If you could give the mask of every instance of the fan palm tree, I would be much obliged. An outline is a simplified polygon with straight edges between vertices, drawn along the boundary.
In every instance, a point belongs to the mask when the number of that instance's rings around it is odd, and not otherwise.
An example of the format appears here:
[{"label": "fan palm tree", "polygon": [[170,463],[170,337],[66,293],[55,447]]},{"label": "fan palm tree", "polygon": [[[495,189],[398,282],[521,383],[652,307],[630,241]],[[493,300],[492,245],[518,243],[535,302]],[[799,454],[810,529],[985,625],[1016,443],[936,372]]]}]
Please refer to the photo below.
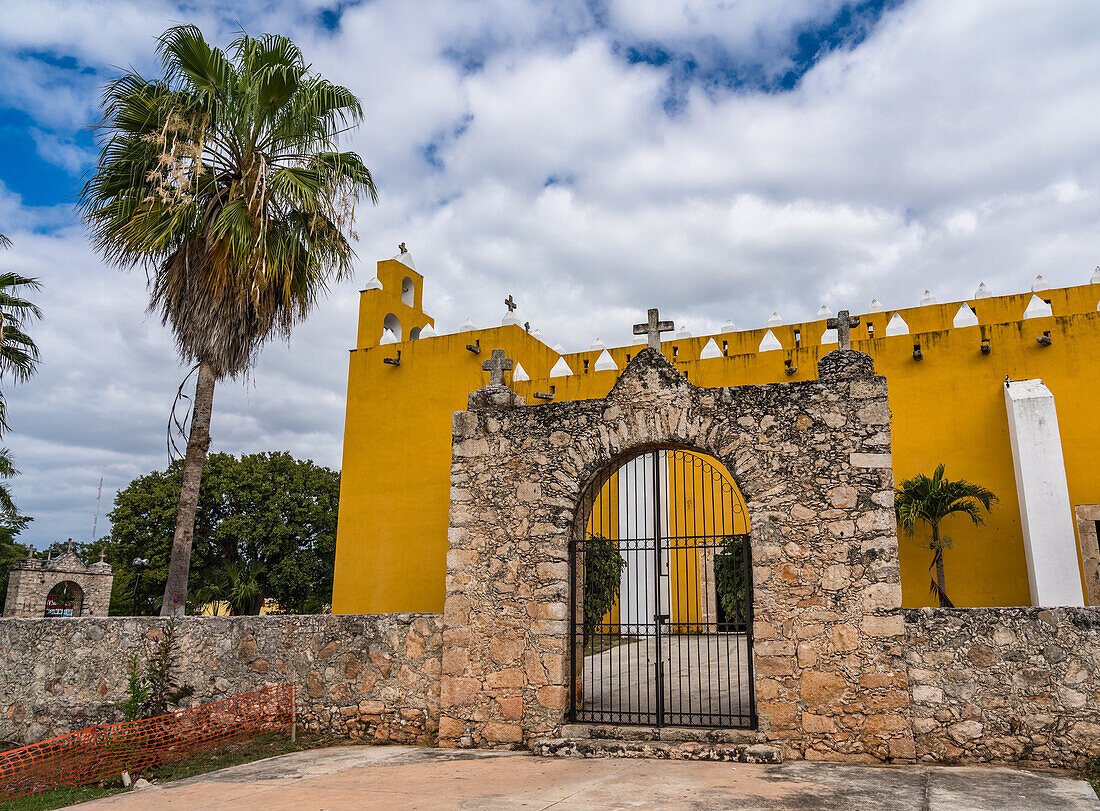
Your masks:
[{"label": "fan palm tree", "polygon": [[983,510],[987,513],[998,498],[985,487],[964,480],[950,481],[944,477],[945,465],[941,463],[935,470],[932,478],[922,474],[902,482],[895,492],[895,507],[899,527],[912,537],[919,522],[927,523],[931,530],[931,538],[927,545],[934,553],[930,571],[935,568],[935,574],[931,578],[930,593],[938,597],[941,609],[954,607],[946,592],[943,556],[944,549],[951,548],[953,540],[940,534],[940,523],[949,515],[960,513],[969,516],[975,525],[984,525]]},{"label": "fan palm tree", "polygon": [[149,80],[130,70],[104,89],[100,161],[80,194],[80,205],[94,243],[105,259],[123,268],[145,267],[150,291],[150,308],[171,328],[181,358],[195,367],[197,375],[172,552],[161,614],[183,614],[200,480],[210,441],[210,419],[215,381],[247,374],[263,344],[274,337],[288,338],[293,326],[305,317],[328,285],[348,274],[353,253],[349,241],[356,203],[364,193],[375,203],[378,195],[369,171],[356,153],[336,150],[339,136],[362,119],[361,105],[351,92],[311,72],[296,44],[283,36],[241,34],[225,52],[208,44],[195,26],[176,26],[163,33],[156,45],[164,76]]},{"label": "fan palm tree", "polygon": [[[23,276],[12,272],[2,272],[0,276],[0,380],[7,378],[23,383],[36,371],[39,355],[37,345],[23,330],[30,318],[41,318],[41,311],[36,305],[22,297],[25,290],[40,290],[41,286],[37,279]],[[8,430],[6,402],[0,390],[0,431]],[[0,249],[12,246],[10,240],[0,233]]]}]

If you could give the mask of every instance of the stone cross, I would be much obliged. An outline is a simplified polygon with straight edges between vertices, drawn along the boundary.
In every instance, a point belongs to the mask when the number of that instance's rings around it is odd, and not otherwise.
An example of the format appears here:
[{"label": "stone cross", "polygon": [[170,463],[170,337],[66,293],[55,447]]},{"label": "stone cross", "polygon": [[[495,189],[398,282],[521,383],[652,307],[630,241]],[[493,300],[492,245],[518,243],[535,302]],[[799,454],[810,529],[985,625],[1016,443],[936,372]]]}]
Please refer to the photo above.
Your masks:
[{"label": "stone cross", "polygon": [[514,301],[512,296],[511,295],[504,301],[510,313],[516,309],[517,305]]},{"label": "stone cross", "polygon": [[851,348],[850,332],[850,328],[859,325],[860,321],[859,317],[850,317],[848,310],[840,310],[836,318],[828,318],[825,326],[829,329],[836,329],[838,333],[838,339],[839,349],[846,350]]},{"label": "stone cross", "polygon": [[490,385],[504,385],[504,380],[503,375],[504,371],[513,369],[513,360],[506,358],[504,349],[492,349],[491,358],[483,362],[483,370],[490,370]]},{"label": "stone cross", "polygon": [[403,242],[399,244],[399,252],[400,254],[404,254],[408,252],[406,247],[406,243]]},{"label": "stone cross", "polygon": [[647,323],[637,324],[633,326],[633,334],[637,335],[648,334],[648,344],[649,348],[660,351],[661,347],[660,333],[665,332],[670,332],[675,329],[673,321],[659,321],[658,310],[657,308],[648,309],[648,319]]}]

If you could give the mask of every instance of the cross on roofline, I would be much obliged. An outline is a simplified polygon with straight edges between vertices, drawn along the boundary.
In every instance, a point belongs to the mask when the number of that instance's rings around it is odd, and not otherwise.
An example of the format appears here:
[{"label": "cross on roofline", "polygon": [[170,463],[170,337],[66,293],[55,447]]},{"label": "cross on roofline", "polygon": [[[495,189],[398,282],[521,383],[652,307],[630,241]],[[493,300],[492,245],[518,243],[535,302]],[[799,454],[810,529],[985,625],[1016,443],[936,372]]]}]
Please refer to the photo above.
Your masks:
[{"label": "cross on roofline", "polygon": [[652,308],[648,310],[648,322],[634,325],[633,330],[633,334],[637,335],[648,334],[648,347],[659,352],[661,348],[661,344],[660,333],[674,331],[674,323],[671,321],[659,321],[658,308]]},{"label": "cross on roofline", "polygon": [[514,311],[517,307],[516,303],[513,299],[511,293],[504,302],[510,312]]},{"label": "cross on roofline", "polygon": [[399,252],[400,254],[404,254],[408,252],[406,246],[406,244],[407,243],[403,242],[399,244]]},{"label": "cross on roofline", "polygon": [[827,318],[826,325],[828,329],[836,329],[838,333],[838,339],[839,349],[845,350],[851,348],[850,328],[859,325],[860,321],[859,316],[849,317],[849,310],[840,310],[836,318]]},{"label": "cross on roofline", "polygon": [[490,385],[504,385],[504,378],[503,374],[505,370],[512,370],[514,363],[512,359],[506,358],[504,349],[493,349],[490,359],[483,362],[483,370],[490,371]]}]

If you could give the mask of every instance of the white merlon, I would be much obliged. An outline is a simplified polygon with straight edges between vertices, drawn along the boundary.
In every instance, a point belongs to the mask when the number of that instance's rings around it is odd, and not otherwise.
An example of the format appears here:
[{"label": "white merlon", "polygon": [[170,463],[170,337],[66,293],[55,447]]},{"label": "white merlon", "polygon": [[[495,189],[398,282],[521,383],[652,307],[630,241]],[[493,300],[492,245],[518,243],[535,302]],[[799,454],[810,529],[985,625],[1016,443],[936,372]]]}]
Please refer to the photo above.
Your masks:
[{"label": "white merlon", "polygon": [[685,339],[693,337],[691,333],[686,326],[682,325],[680,330],[676,334],[676,339]]},{"label": "white merlon", "polygon": [[963,303],[960,307],[953,319],[953,326],[957,328],[977,326],[979,322],[976,314],[967,303]]},{"label": "white merlon", "polygon": [[930,290],[926,289],[920,301],[920,306],[936,305],[937,303],[936,297],[932,294]]},{"label": "white merlon", "polygon": [[710,338],[701,352],[699,358],[701,359],[709,359],[722,357],[723,353],[714,339],[715,338]]},{"label": "white merlon", "polygon": [[900,313],[895,312],[890,319],[887,325],[885,332],[886,336],[909,335],[909,326],[901,316]]},{"label": "white merlon", "polygon": [[1036,292],[1050,288],[1049,284],[1041,274],[1036,276],[1031,288],[1032,292]]},{"label": "white merlon", "polygon": [[1100,264],[1095,269],[1090,279],[1090,284],[1100,284]]},{"label": "white merlon", "polygon": [[1071,509],[1054,397],[1040,379],[1005,382],[1005,396],[1011,445],[1032,602],[1033,606],[1084,606],[1084,601],[1079,568],[1073,516]]},{"label": "white merlon", "polygon": [[531,379],[524,369],[521,363],[517,362],[512,375],[512,382],[525,382]]},{"label": "white merlon", "polygon": [[979,285],[974,295],[975,299],[987,298],[992,296],[992,292],[983,280]]},{"label": "white merlon", "polygon": [[519,320],[513,311],[508,311],[503,318],[501,322],[502,326],[511,325],[519,325]]},{"label": "white merlon", "polygon": [[604,349],[597,359],[594,365],[594,371],[600,371],[617,370],[618,366],[617,365],[608,351]]},{"label": "white merlon", "polygon": [[392,259],[397,261],[403,264],[407,267],[413,270],[416,270],[411,254],[407,252],[402,252],[392,257]]},{"label": "white merlon", "polygon": [[868,312],[873,313],[883,312],[884,308],[881,302],[877,298],[873,298],[870,304]]},{"label": "white merlon", "polygon": [[594,342],[590,346],[590,350],[605,350],[606,348],[600,337],[597,337]]},{"label": "white merlon", "polygon": [[566,354],[566,348],[559,342],[551,348],[560,355]]},{"label": "white merlon", "polygon": [[[721,330],[722,333],[728,333],[736,331],[736,327],[734,323],[731,319],[727,319],[727,321],[722,325]],[[1100,268],[1097,269],[1100,271]]]},{"label": "white merlon", "polygon": [[823,303],[817,314],[817,319],[825,318],[829,318],[833,316],[833,314],[826,304]]},{"label": "white merlon", "polygon": [[383,286],[377,276],[375,276],[365,286],[364,290],[368,290],[383,289]]},{"label": "white merlon", "polygon": [[393,344],[398,343],[398,340],[392,331],[388,329],[384,329],[379,344],[382,345]]},{"label": "white merlon", "polygon": [[773,312],[769,318],[767,322],[769,326],[777,326],[783,324],[783,319],[779,316],[777,312]]},{"label": "white merlon", "polygon": [[537,328],[531,332],[532,337],[541,342],[546,343],[544,336],[541,330]]},{"label": "white merlon", "polygon": [[1045,317],[1049,317],[1053,315],[1051,305],[1046,302],[1037,295],[1033,295],[1030,300],[1023,314],[1023,318],[1027,319]]},{"label": "white merlon", "polygon": [[475,325],[471,318],[468,317],[459,328],[459,332],[465,332],[472,331],[476,329]]},{"label": "white merlon", "polygon": [[552,368],[549,375],[552,379],[554,377],[569,376],[573,375],[573,371],[562,356],[558,360]]},{"label": "white merlon", "polygon": [[770,329],[769,329],[763,337],[759,346],[758,351],[762,352],[780,350],[783,348],[781,343]]},{"label": "white merlon", "polygon": [[835,344],[839,342],[838,330],[834,329],[827,329],[821,334],[820,342],[822,345],[831,344]]},{"label": "white merlon", "polygon": [[428,338],[433,337],[437,337],[437,333],[431,325],[429,324],[424,326],[421,330],[420,334],[420,339]]}]

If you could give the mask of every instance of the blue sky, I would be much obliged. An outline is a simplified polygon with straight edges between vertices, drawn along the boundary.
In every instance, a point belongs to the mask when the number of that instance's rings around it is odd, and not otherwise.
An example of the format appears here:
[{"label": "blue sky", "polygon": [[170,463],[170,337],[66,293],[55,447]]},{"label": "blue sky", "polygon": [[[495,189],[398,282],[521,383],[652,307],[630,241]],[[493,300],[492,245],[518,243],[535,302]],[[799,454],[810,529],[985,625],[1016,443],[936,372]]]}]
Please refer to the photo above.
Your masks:
[{"label": "blue sky", "polygon": [[359,94],[367,116],[348,144],[361,153],[381,185],[381,205],[358,210],[358,277],[340,286],[287,345],[269,346],[250,381],[220,385],[215,400],[214,449],[236,453],[282,449],[338,468],[342,438],[347,349],[354,339],[357,290],[372,274],[372,263],[407,242],[426,277],[425,305],[445,331],[469,317],[482,326],[499,322],[502,298],[513,293],[521,316],[570,349],[584,348],[598,335],[607,343],[627,343],[631,324],[652,305],[700,335],[730,318],[743,327],[759,326],[773,310],[791,320],[811,317],[822,304],[859,311],[875,296],[889,307],[913,305],[928,287],[943,301],[968,297],[982,280],[1001,293],[1025,289],[1038,272],[1055,284],[1083,284],[1100,258],[1100,116],[1100,6],[1090,0],[1040,4],[1018,0],[679,0],[515,0],[211,3],[158,0],[0,2],[0,228],[16,245],[0,256],[0,267],[41,277],[44,320],[33,328],[44,355],[41,371],[28,385],[6,388],[14,429],[6,438],[22,470],[14,495],[36,520],[26,537],[37,544],[90,534],[98,477],[105,477],[105,512],[115,488],[165,462],[164,434],[170,401],[183,376],[166,331],[145,310],[144,275],[103,266],[88,244],[71,202],[96,154],[92,132],[101,86],[124,65],[155,73],[154,37],[171,24],[192,21],[223,46],[238,28],[292,35],[317,70]]}]

